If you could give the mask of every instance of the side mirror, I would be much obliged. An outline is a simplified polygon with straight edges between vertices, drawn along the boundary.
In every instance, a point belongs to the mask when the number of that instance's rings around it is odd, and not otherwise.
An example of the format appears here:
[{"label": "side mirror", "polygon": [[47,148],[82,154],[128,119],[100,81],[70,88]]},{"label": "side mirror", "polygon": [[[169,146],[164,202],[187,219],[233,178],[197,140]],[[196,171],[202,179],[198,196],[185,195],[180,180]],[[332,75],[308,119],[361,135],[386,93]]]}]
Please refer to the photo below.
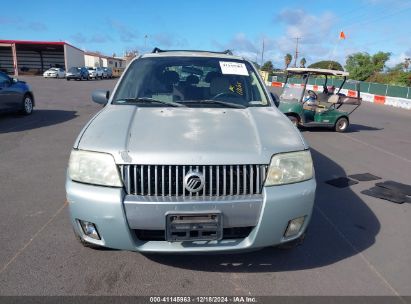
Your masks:
[{"label": "side mirror", "polygon": [[274,102],[275,106],[278,108],[280,103],[279,98],[277,95],[271,92],[270,93],[271,97]]},{"label": "side mirror", "polygon": [[110,95],[110,91],[102,90],[97,90],[92,93],[92,100],[97,103],[99,104],[106,105],[108,101]]},{"label": "side mirror", "polygon": [[17,83],[19,80],[16,78],[12,78],[12,83]]}]

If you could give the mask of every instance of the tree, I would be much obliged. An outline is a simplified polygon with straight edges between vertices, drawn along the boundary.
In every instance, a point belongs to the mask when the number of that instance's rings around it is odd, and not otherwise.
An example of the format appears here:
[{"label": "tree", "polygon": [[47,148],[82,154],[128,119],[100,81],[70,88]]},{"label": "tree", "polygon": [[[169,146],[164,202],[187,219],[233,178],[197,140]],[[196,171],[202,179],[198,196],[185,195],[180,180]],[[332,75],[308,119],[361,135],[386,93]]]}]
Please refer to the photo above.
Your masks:
[{"label": "tree", "polygon": [[371,77],[374,74],[380,72],[384,69],[386,63],[389,59],[391,54],[389,53],[379,52],[371,56],[371,55],[365,52],[364,53],[358,52],[360,53],[355,53],[348,56],[347,59],[345,68],[350,74],[350,78],[357,80],[364,81]]},{"label": "tree", "polygon": [[270,73],[272,72],[274,68],[273,65],[272,61],[268,61],[264,63],[261,68],[262,71],[266,71]]},{"label": "tree", "polygon": [[292,55],[288,53],[288,54],[285,55],[284,60],[285,66],[285,68],[286,70],[291,63],[292,61]]},{"label": "tree", "polygon": [[335,70],[344,71],[344,70],[341,64],[335,61],[331,61],[327,60],[328,61],[320,61],[312,64],[308,66],[308,68],[312,68],[327,69]]},{"label": "tree", "polygon": [[410,68],[411,62],[411,58],[405,58],[403,65],[405,70],[408,70],[409,66]]},{"label": "tree", "polygon": [[259,70],[261,68],[259,64],[257,62],[253,61],[252,62],[255,67],[255,68]]},{"label": "tree", "polygon": [[300,67],[305,68],[306,60],[307,59],[303,58],[300,60]]}]

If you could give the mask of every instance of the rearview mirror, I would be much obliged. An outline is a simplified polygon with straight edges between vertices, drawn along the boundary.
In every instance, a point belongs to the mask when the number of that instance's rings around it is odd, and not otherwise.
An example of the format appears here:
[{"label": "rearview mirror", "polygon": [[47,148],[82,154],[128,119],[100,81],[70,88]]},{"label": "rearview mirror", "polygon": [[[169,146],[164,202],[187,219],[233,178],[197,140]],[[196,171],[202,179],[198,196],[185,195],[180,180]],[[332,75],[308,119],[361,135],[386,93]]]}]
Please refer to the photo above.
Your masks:
[{"label": "rearview mirror", "polygon": [[276,107],[279,107],[280,101],[279,102],[279,97],[275,94],[271,92],[270,93],[271,97]]},{"label": "rearview mirror", "polygon": [[104,105],[106,105],[108,101],[110,95],[110,91],[102,90],[97,90],[92,93],[92,100],[96,103]]}]

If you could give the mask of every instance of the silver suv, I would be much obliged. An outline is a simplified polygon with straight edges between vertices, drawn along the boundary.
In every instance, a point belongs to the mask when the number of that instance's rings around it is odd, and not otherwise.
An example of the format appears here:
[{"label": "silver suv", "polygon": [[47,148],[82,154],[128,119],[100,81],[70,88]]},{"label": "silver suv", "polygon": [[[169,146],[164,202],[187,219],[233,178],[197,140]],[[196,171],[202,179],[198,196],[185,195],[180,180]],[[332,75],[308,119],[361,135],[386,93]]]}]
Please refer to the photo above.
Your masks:
[{"label": "silver suv", "polygon": [[283,114],[278,111],[258,72],[250,62],[229,52],[167,51],[156,49],[152,53],[141,56],[132,61],[111,94],[107,91],[95,91],[92,100],[105,105],[82,130],[75,143],[69,161],[66,185],[67,198],[75,234],[84,245],[105,247],[146,252],[217,252],[238,251],[296,242],[302,238],[311,216],[316,188],[313,165],[309,148],[299,132]]},{"label": "silver suv", "polygon": [[87,68],[90,76],[90,78],[97,80],[98,78],[103,79],[103,68],[99,67],[89,67]]}]

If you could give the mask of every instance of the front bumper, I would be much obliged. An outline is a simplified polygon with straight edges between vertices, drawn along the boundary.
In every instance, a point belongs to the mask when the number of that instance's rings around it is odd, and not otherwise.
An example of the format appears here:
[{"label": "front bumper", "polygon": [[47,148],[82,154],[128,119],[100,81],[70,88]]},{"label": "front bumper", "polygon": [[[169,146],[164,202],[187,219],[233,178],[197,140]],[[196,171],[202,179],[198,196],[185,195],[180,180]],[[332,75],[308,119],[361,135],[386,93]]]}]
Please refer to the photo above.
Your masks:
[{"label": "front bumper", "polygon": [[[158,199],[127,196],[123,189],[89,185],[73,182],[69,178],[66,182],[66,189],[72,223],[76,232],[88,242],[107,247],[133,251],[166,253],[199,252],[223,252],[247,250],[277,245],[298,238],[305,230],[310,220],[314,202],[316,185],[315,179],[294,184],[270,187],[264,187],[262,195],[245,198],[215,200],[189,201],[177,198],[164,198]],[[139,240],[134,232],[136,228],[162,229],[165,224],[165,212],[170,211],[191,211],[209,210],[221,211],[224,217],[224,226],[228,227],[253,225],[254,227],[247,237],[239,239],[224,239],[217,241],[190,241],[178,242],[156,241],[145,241]],[[305,221],[300,233],[289,238],[284,238],[284,233],[290,220],[305,215]],[[83,220],[95,223],[102,240],[94,240],[85,236],[80,227],[78,220]]]}]

